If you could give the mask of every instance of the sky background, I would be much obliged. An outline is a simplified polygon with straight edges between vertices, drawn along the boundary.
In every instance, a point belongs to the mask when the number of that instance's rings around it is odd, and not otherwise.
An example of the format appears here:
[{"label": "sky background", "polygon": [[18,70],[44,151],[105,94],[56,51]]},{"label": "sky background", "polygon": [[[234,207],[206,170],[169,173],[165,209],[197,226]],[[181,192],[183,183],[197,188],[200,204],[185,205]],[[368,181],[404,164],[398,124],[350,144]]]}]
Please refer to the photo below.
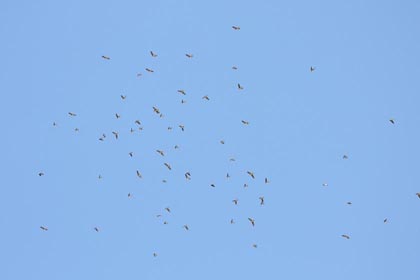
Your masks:
[{"label": "sky background", "polygon": [[[420,1],[219,1],[5,1],[0,3],[1,64],[0,79],[1,170],[0,221],[0,279],[324,279],[417,279],[420,259],[420,224],[419,173],[420,141],[419,53]],[[157,106],[163,114],[162,119],[152,111]],[[265,206],[259,205],[259,196],[265,196]],[[157,148],[166,152],[164,158],[155,152]],[[191,172],[191,181],[183,178],[186,171]],[[113,138],[112,131],[119,131],[119,140]],[[251,227],[248,217],[255,218],[255,227]],[[97,140],[103,133],[107,136],[103,142]],[[185,89],[187,96],[179,94],[178,89]],[[137,119],[141,121],[143,130],[138,130]],[[231,25],[241,26],[239,31],[232,30]],[[136,169],[143,173],[141,179],[136,176]],[[165,161],[173,167],[171,171],[164,166]],[[253,170],[255,180],[246,174]],[[180,131],[179,124],[185,125],[185,132]],[[238,82],[245,88],[238,91]]]}]

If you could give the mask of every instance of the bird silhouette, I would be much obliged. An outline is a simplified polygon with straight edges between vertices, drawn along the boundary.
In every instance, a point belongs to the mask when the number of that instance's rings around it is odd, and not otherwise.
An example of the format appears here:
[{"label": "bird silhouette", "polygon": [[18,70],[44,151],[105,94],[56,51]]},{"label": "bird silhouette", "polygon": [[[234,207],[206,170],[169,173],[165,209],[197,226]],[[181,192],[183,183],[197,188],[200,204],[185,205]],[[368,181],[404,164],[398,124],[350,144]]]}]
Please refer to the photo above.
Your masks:
[{"label": "bird silhouette", "polygon": [[44,172],[40,172],[39,171],[38,176],[44,176],[45,175]]},{"label": "bird silhouette", "polygon": [[121,117],[117,112],[115,115],[118,120],[120,117]]},{"label": "bird silhouette", "polygon": [[142,175],[137,169],[136,172],[137,177],[142,178]]},{"label": "bird silhouette", "polygon": [[238,83],[237,86],[239,90],[243,90],[244,89],[242,85],[241,87],[241,84]]},{"label": "bird silhouette", "polygon": [[209,95],[206,95],[201,98],[204,99],[208,101],[210,100],[208,96]]},{"label": "bird silhouette", "polygon": [[191,179],[191,175],[190,172],[186,172],[184,175],[187,180],[190,180]]},{"label": "bird silhouette", "polygon": [[160,114],[160,110],[156,107],[153,107],[153,109],[156,114]]},{"label": "bird silhouette", "polygon": [[156,152],[160,154],[162,156],[164,156],[165,155],[163,151],[161,150],[156,150]]},{"label": "bird silhouette", "polygon": [[248,219],[254,228],[255,224],[255,220],[252,218],[248,218]]},{"label": "bird silhouette", "polygon": [[341,235],[343,238],[350,239],[350,236],[345,234]]},{"label": "bird silhouette", "polygon": [[165,210],[169,213],[171,213],[171,211],[169,207],[166,207]]},{"label": "bird silhouette", "polygon": [[120,95],[121,99],[124,100],[125,100],[127,96],[125,95]]},{"label": "bird silhouette", "polygon": [[268,184],[270,182],[267,177],[264,179],[265,184]]},{"label": "bird silhouette", "polygon": [[182,226],[188,231],[189,230],[189,226],[187,225]]},{"label": "bird silhouette", "polygon": [[239,69],[235,66],[232,66],[233,71],[234,70],[235,70]]},{"label": "bird silhouette", "polygon": [[119,137],[118,132],[114,132],[113,130],[112,134],[116,137],[114,138],[118,139],[118,135]]},{"label": "bird silhouette", "polygon": [[240,27],[238,26],[232,26],[232,29],[237,30],[235,31],[240,30]]},{"label": "bird silhouette", "polygon": [[240,121],[245,125],[249,125],[249,122],[244,120]]},{"label": "bird silhouette", "polygon": [[347,155],[343,155],[342,159],[343,158],[344,159],[348,159],[348,156]]},{"label": "bird silhouette", "polygon": [[262,196],[258,198],[260,199],[260,205],[264,205],[264,197]]},{"label": "bird silhouette", "polygon": [[44,226],[40,226],[40,229],[44,231],[48,231],[48,228]]},{"label": "bird silhouette", "polygon": [[193,54],[187,53],[186,55],[185,53],[186,57],[191,58],[193,58]]},{"label": "bird silhouette", "polygon": [[416,193],[416,194],[420,199],[420,193]]},{"label": "bird silhouette", "polygon": [[387,223],[388,219],[386,218],[382,221],[385,223]]},{"label": "bird silhouette", "polygon": [[172,169],[170,165],[168,163],[164,163],[164,164],[170,171]]},{"label": "bird silhouette", "polygon": [[129,152],[129,156],[132,157],[133,157],[133,152]]},{"label": "bird silhouette", "polygon": [[145,68],[146,71],[152,73],[155,71],[149,68]]},{"label": "bird silhouette", "polygon": [[253,178],[254,180],[255,178],[254,173],[251,171],[247,171],[247,174]]},{"label": "bird silhouette", "polygon": [[179,129],[180,127],[183,132],[185,128],[185,126],[184,125],[179,125]]},{"label": "bird silhouette", "polygon": [[315,70],[316,68],[312,66],[310,68],[310,72],[316,71]]},{"label": "bird silhouette", "polygon": [[110,57],[102,55],[102,58],[106,60],[110,60]]},{"label": "bird silhouette", "polygon": [[388,120],[393,124],[395,124],[395,120],[393,119]]},{"label": "bird silhouette", "polygon": [[179,89],[181,90],[177,90],[177,92],[183,95],[187,95],[186,94],[185,90]]},{"label": "bird silhouette", "polygon": [[236,206],[238,203],[238,199],[233,199],[232,201]]},{"label": "bird silhouette", "polygon": [[98,227],[94,227],[94,230],[97,232],[99,232],[99,228]]},{"label": "bird silhouette", "polygon": [[72,117],[74,117],[78,115],[72,112],[68,112],[68,114]]},{"label": "bird silhouette", "polygon": [[152,51],[150,51],[151,56],[153,57],[157,57],[158,55]]}]

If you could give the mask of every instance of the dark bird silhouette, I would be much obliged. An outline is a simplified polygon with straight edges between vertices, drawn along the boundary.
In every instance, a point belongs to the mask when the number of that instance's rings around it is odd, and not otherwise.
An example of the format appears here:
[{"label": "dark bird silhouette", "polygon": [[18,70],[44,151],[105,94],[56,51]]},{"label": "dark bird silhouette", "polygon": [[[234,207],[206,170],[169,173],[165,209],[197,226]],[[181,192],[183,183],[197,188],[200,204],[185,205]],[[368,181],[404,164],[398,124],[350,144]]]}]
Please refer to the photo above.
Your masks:
[{"label": "dark bird silhouette", "polygon": [[152,51],[150,51],[151,56],[153,57],[157,57],[158,55]]},{"label": "dark bird silhouette", "polygon": [[133,152],[129,152],[129,156],[132,157],[133,157]]},{"label": "dark bird silhouette", "polygon": [[257,244],[253,244],[252,246],[253,248],[257,248],[259,246]]},{"label": "dark bird silhouette", "polygon": [[238,83],[237,86],[239,90],[243,90],[244,89],[242,85],[241,87],[241,84]]},{"label": "dark bird silhouette", "polygon": [[57,126],[57,123],[55,122],[53,122],[53,126]]},{"label": "dark bird silhouette", "polygon": [[182,226],[188,231],[189,230],[189,226],[187,225]]},{"label": "dark bird silhouette", "polygon": [[216,187],[215,184],[211,184],[210,186],[214,188]]},{"label": "dark bird silhouette", "polygon": [[187,101],[182,99],[181,102],[181,104],[183,104],[187,103]]},{"label": "dark bird silhouette", "polygon": [[227,180],[228,179],[230,178],[230,174],[228,172],[226,175]]},{"label": "dark bird silhouette", "polygon": [[110,60],[110,57],[102,55],[102,58],[106,60]]},{"label": "dark bird silhouette", "polygon": [[179,129],[180,127],[183,132],[185,128],[184,125],[179,125]]},{"label": "dark bird silhouette", "polygon": [[128,198],[130,198],[132,197],[131,193],[128,193],[127,197],[128,195]]},{"label": "dark bird silhouette", "polygon": [[48,231],[48,228],[44,226],[40,226],[40,229],[44,231]]},{"label": "dark bird silhouette", "polygon": [[157,257],[157,253],[153,253],[153,257]]},{"label": "dark bird silhouette", "polygon": [[395,124],[395,120],[393,119],[388,120],[393,124]]},{"label": "dark bird silhouette", "polygon": [[350,236],[345,234],[341,235],[343,238],[350,239]]},{"label": "dark bird silhouette", "polygon": [[239,69],[235,66],[232,66],[233,71],[234,70],[235,70]]},{"label": "dark bird silhouette", "polygon": [[169,213],[171,213],[171,211],[169,207],[166,207],[165,210]]},{"label": "dark bird silhouette", "polygon": [[140,120],[135,120],[135,124],[140,125],[141,125],[141,124]]},{"label": "dark bird silhouette", "polygon": [[233,218],[232,220],[231,218],[230,223],[230,224],[234,224],[235,223]]},{"label": "dark bird silhouette", "polygon": [[416,194],[420,199],[420,193],[416,193]]},{"label": "dark bird silhouette", "polygon": [[185,90],[184,90],[180,89],[182,90],[177,90],[177,92],[183,95],[187,95],[186,94]]},{"label": "dark bird silhouette", "polygon": [[267,184],[270,182],[267,177],[266,177],[264,181],[266,185]]},{"label": "dark bird silhouette", "polygon": [[208,96],[209,95],[206,95],[201,98],[204,99],[208,101],[210,100]]},{"label": "dark bird silhouette", "polygon": [[114,132],[113,130],[112,134],[116,137],[114,138],[118,139],[118,132]]},{"label": "dark bird silhouette", "polygon": [[312,66],[310,68],[310,72],[316,71],[315,70],[316,68]]},{"label": "dark bird silhouette", "polygon": [[153,107],[153,109],[156,114],[160,114],[160,110],[156,107]]},{"label": "dark bird silhouette", "polygon": [[152,73],[155,71],[149,68],[145,68],[146,71]]},{"label": "dark bird silhouette", "polygon": [[164,156],[164,152],[161,150],[156,150],[157,154],[158,153],[162,156]]},{"label": "dark bird silhouette", "polygon": [[260,199],[260,205],[264,205],[264,197],[262,196],[258,198]]},{"label": "dark bird silhouette", "polygon": [[170,171],[172,169],[170,165],[168,163],[164,163],[164,164]]},{"label": "dark bird silhouette", "polygon": [[348,159],[348,156],[347,155],[343,155],[342,159],[343,158],[344,159]]},{"label": "dark bird silhouette", "polygon": [[187,180],[190,180],[191,179],[191,175],[190,172],[186,172],[184,175]]},{"label": "dark bird silhouette", "polygon": [[136,171],[136,175],[140,178],[142,178],[142,174],[137,170]]},{"label": "dark bird silhouette", "polygon": [[242,123],[245,125],[249,125],[249,122],[248,121],[242,120]]},{"label": "dark bird silhouette", "polygon": [[232,201],[236,206],[238,203],[238,199],[233,199]]},{"label": "dark bird silhouette", "polygon": [[115,115],[118,120],[120,117],[121,117],[117,112]]},{"label": "dark bird silhouette", "polygon": [[121,99],[124,100],[126,99],[126,95],[120,95]]},{"label": "dark bird silhouette", "polygon": [[40,176],[44,176],[45,175],[44,172],[39,172],[38,175]]},{"label": "dark bird silhouette", "polygon": [[224,140],[220,140],[221,145],[222,144],[225,144]]},{"label": "dark bird silhouette", "polygon": [[175,144],[174,149],[179,149],[179,147],[180,146],[176,145]]},{"label": "dark bird silhouette", "polygon": [[69,112],[68,114],[73,117],[77,116],[78,115],[72,112]]},{"label": "dark bird silhouette", "polygon": [[323,183],[322,186],[327,187],[328,185],[328,183]]},{"label": "dark bird silhouette", "polygon": [[348,201],[350,202],[347,202],[347,205],[352,205],[352,202]]},{"label": "dark bird silhouette", "polygon": [[232,29],[237,30],[235,31],[240,30],[240,27],[238,26],[232,26]]},{"label": "dark bird silhouette", "polygon": [[94,230],[97,232],[99,232],[99,228],[98,227],[94,227]]},{"label": "dark bird silhouette", "polygon": [[191,54],[187,53],[186,55],[185,53],[186,57],[191,58],[193,58],[193,54]]},{"label": "dark bird silhouette", "polygon": [[387,223],[388,219],[386,218],[382,221],[385,223]]},{"label": "dark bird silhouette", "polygon": [[255,220],[252,218],[248,218],[248,219],[251,223],[254,228],[255,225]]},{"label": "dark bird silhouette", "polygon": [[247,174],[253,178],[254,180],[255,178],[254,173],[251,171],[247,171]]}]

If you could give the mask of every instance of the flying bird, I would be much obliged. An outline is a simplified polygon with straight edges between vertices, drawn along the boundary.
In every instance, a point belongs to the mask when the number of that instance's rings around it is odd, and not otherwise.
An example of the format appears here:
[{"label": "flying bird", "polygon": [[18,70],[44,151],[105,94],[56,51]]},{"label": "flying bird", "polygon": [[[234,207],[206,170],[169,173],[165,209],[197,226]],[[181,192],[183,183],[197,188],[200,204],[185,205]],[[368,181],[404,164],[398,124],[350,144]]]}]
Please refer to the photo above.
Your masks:
[{"label": "flying bird", "polygon": [[243,90],[244,89],[242,85],[241,87],[241,84],[238,83],[237,86],[239,90]]},{"label": "flying bird", "polygon": [[186,172],[184,175],[187,180],[190,180],[191,179],[191,175],[190,172]]},{"label": "flying bird", "polygon": [[156,150],[157,154],[158,153],[162,156],[164,156],[164,152],[161,150]]},{"label": "flying bird", "polygon": [[270,181],[269,182],[268,178],[265,178],[264,182],[266,183],[264,184],[268,184]]},{"label": "flying bird", "polygon": [[220,140],[221,145],[222,144],[225,144],[224,140]]},{"label": "flying bird", "polygon": [[186,55],[185,53],[186,57],[191,58],[193,57],[193,54],[191,54],[187,53]]},{"label": "flying bird", "polygon": [[157,253],[153,253],[153,257],[157,257]]},{"label": "flying bird", "polygon": [[210,186],[214,188],[216,187],[215,184],[211,184]]},{"label": "flying bird", "polygon": [[227,180],[228,179],[230,178],[230,174],[228,172],[226,175]]},{"label": "flying bird", "polygon": [[260,205],[264,205],[264,197],[262,196],[258,198],[260,199]]},{"label": "flying bird", "polygon": [[153,57],[157,57],[158,55],[152,51],[150,51],[151,56]]},{"label": "flying bird", "polygon": [[152,73],[155,71],[149,68],[145,68],[146,71]]},{"label": "flying bird", "polygon": [[116,137],[114,138],[118,139],[118,132],[114,132],[113,130],[112,134]]},{"label": "flying bird", "polygon": [[184,104],[188,102],[182,99],[181,102],[181,104]]},{"label": "flying bird", "polygon": [[420,193],[416,193],[416,194],[420,199]]},{"label": "flying bird", "polygon": [[386,218],[382,221],[385,223],[387,223],[388,219]]},{"label": "flying bird", "polygon": [[118,120],[120,117],[121,117],[117,112],[115,115]]},{"label": "flying bird", "polygon": [[165,210],[169,213],[171,213],[171,211],[169,207],[166,207]]},{"label": "flying bird", "polygon": [[315,70],[316,68],[312,66],[310,68],[310,72],[316,71]]},{"label": "flying bird", "polygon": [[180,89],[182,90],[177,90],[177,92],[183,95],[187,95],[186,94],[185,90],[184,90]]},{"label": "flying bird", "polygon": [[40,229],[44,231],[48,231],[48,228],[44,226],[40,226]]},{"label": "flying bird", "polygon": [[343,158],[344,159],[348,159],[348,156],[347,155],[343,155],[342,159]]},{"label": "flying bird", "polygon": [[322,186],[327,187],[328,185],[328,183],[323,183]]},{"label": "flying bird", "polygon": [[170,171],[172,169],[170,165],[168,163],[164,163],[164,164]]},{"label": "flying bird", "polygon": [[94,227],[94,230],[97,232],[99,232],[99,228],[98,227]]},{"label": "flying bird", "polygon": [[341,235],[343,238],[350,239],[350,236],[345,234]]},{"label": "flying bird", "polygon": [[251,223],[254,228],[255,225],[255,220],[252,218],[248,218],[248,219]]},{"label": "flying bird", "polygon": [[239,69],[235,66],[232,66],[233,71],[234,70],[235,70]]},{"label": "flying bird", "polygon": [[55,122],[53,122],[53,126],[57,126],[57,123]]},{"label": "flying bird", "polygon": [[257,244],[253,244],[252,246],[253,248],[257,248],[258,247]]},{"label": "flying bird", "polygon": [[253,178],[254,180],[255,178],[254,173],[251,171],[247,171],[247,174]]},{"label": "flying bird", "polygon": [[249,122],[248,121],[242,120],[242,123],[245,125],[249,125]]},{"label": "flying bird", "polygon": [[209,99],[208,95],[206,95],[201,98],[204,99],[208,101],[209,101]]},{"label": "flying bird", "polygon": [[238,26],[232,26],[232,29],[236,30],[240,30],[240,27]]},{"label": "flying bird", "polygon": [[393,124],[395,124],[395,120],[393,119],[388,120]]},{"label": "flying bird", "polygon": [[124,100],[126,99],[126,95],[120,95],[121,99]]},{"label": "flying bird", "polygon": [[128,195],[128,198],[130,198],[132,197],[131,193],[128,193],[127,197]]},{"label": "flying bird", "polygon": [[188,231],[189,230],[189,226],[187,225],[182,226]]},{"label": "flying bird", "polygon": [[39,176],[43,176],[46,175],[42,172],[39,172],[38,174]]},{"label": "flying bird", "polygon": [[110,60],[110,57],[102,55],[102,58],[106,60]]},{"label": "flying bird", "polygon": [[180,127],[183,132],[185,128],[184,125],[179,125],[179,127]]},{"label": "flying bird", "polygon": [[176,145],[175,144],[174,149],[179,149],[179,147],[180,146]]},{"label": "flying bird", "polygon": [[135,120],[135,124],[140,125],[141,125],[141,124],[140,120]]},{"label": "flying bird", "polygon": [[231,201],[236,205],[238,204],[238,199],[234,199],[234,200]]},{"label": "flying bird", "polygon": [[230,223],[230,224],[234,224],[235,223],[233,218],[232,220],[231,218]]},{"label": "flying bird", "polygon": [[352,202],[348,201],[350,202],[347,202],[347,205],[352,205]]},{"label": "flying bird", "polygon": [[158,114],[160,114],[160,112],[158,108],[157,107],[153,107],[154,112]]},{"label": "flying bird", "polygon": [[73,117],[77,116],[78,115],[72,112],[69,112],[68,114]]},{"label": "flying bird", "polygon": [[133,152],[129,152],[130,157],[133,157]]},{"label": "flying bird", "polygon": [[137,170],[136,171],[136,175],[140,178],[142,178],[142,174]]}]

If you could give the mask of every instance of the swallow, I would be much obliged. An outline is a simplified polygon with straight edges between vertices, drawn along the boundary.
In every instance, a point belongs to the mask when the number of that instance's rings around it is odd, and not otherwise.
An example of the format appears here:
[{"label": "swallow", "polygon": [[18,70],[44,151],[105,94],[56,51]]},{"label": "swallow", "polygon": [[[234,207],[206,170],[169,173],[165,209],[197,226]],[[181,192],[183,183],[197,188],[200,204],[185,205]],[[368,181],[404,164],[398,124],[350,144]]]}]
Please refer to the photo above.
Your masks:
[{"label": "swallow", "polygon": [[322,186],[327,187],[328,185],[328,183],[323,183]]},{"label": "swallow", "polygon": [[241,86],[238,82],[237,86],[239,90],[243,90],[244,89],[243,86]]},{"label": "swallow", "polygon": [[102,58],[106,60],[110,60],[110,57],[102,55]]},{"label": "swallow", "polygon": [[312,66],[310,68],[310,72],[316,71],[315,70],[316,68]]},{"label": "swallow", "polygon": [[171,211],[169,207],[166,207],[165,210],[169,213],[171,213]]},{"label": "swallow", "polygon": [[160,112],[158,108],[157,107],[153,107],[154,112],[158,114],[160,114]]},{"label": "swallow", "polygon": [[160,150],[156,150],[157,154],[158,153],[162,156],[164,156],[164,152]]},{"label": "swallow", "polygon": [[259,197],[260,201],[260,205],[264,205],[264,197],[262,196],[263,197]]},{"label": "swallow", "polygon": [[242,120],[242,123],[245,125],[249,125],[249,122],[248,121]]},{"label": "swallow", "polygon": [[193,54],[191,54],[187,53],[186,55],[185,53],[186,57],[191,58],[193,57]]},{"label": "swallow", "polygon": [[98,227],[94,227],[94,230],[97,232],[99,232],[99,228]]},{"label": "swallow", "polygon": [[228,179],[230,178],[230,174],[228,172],[226,175],[227,180]]},{"label": "swallow", "polygon": [[179,149],[179,147],[180,146],[176,145],[175,144],[174,149]]},{"label": "swallow", "polygon": [[158,56],[157,54],[152,51],[150,51],[151,56],[154,57],[154,58]]},{"label": "swallow", "polygon": [[187,180],[190,180],[191,179],[191,175],[190,172],[186,172],[184,175]]},{"label": "swallow", "polygon": [[232,26],[232,29],[237,30],[235,31],[240,30],[240,27],[238,26]]},{"label": "swallow", "polygon": [[57,123],[55,122],[53,122],[53,126],[57,126]]},{"label": "swallow", "polygon": [[126,95],[120,95],[121,99],[124,100],[126,99]]},{"label": "swallow", "polygon": [[208,96],[209,95],[206,95],[201,98],[204,99],[208,101],[210,100]]},{"label": "swallow", "polygon": [[118,139],[118,132],[114,132],[113,130],[112,134],[116,137],[114,138]]},{"label": "swallow", "polygon": [[38,175],[39,176],[43,176],[46,175],[42,172],[39,172]]},{"label": "swallow", "polygon": [[343,155],[342,159],[343,158],[344,159],[348,159],[348,156],[347,155]]},{"label": "swallow", "polygon": [[214,188],[216,187],[215,184],[211,184],[210,186]]},{"label": "swallow", "polygon": [[152,73],[155,71],[149,68],[145,68],[146,71]]},{"label": "swallow", "polygon": [[349,236],[345,234],[344,234],[340,236],[344,237],[342,238],[350,239],[350,236]]},{"label": "swallow", "polygon": [[128,193],[127,197],[130,198],[132,197],[132,194],[130,193]]},{"label": "swallow", "polygon": [[115,115],[118,120],[120,117],[121,117],[117,112]]},{"label": "swallow", "polygon": [[40,229],[44,231],[48,231],[48,228],[44,226],[40,226]]},{"label": "swallow", "polygon": [[141,125],[141,124],[140,120],[135,120],[135,124],[140,125]]},{"label": "swallow", "polygon": [[79,129],[77,128],[73,129],[76,131],[74,132],[79,132]]},{"label": "swallow", "polygon": [[129,152],[129,156],[132,157],[133,157],[133,152]]},{"label": "swallow", "polygon": [[132,128],[130,128],[130,133],[134,133],[136,131]]},{"label": "swallow", "polygon": [[68,112],[68,114],[72,117],[74,117],[78,115],[72,112]]},{"label": "swallow", "polygon": [[233,218],[232,220],[231,218],[230,223],[230,224],[234,224],[235,223]]},{"label": "swallow", "polygon": [[183,132],[185,128],[184,125],[179,125],[179,129],[180,127]]},{"label": "swallow", "polygon": [[252,246],[253,248],[257,248],[259,246],[257,244],[253,244]]},{"label": "swallow", "polygon": [[382,221],[385,223],[387,223],[388,219],[386,218]]},{"label": "swallow", "polygon": [[393,124],[395,124],[395,120],[393,119],[388,120]]},{"label": "swallow", "polygon": [[266,185],[267,184],[270,182],[267,177],[266,177],[264,181]]},{"label": "swallow", "polygon": [[235,158],[231,158],[230,157],[229,161],[233,162],[237,160]]},{"label": "swallow", "polygon": [[224,140],[220,140],[221,145],[222,144],[225,144]]},{"label": "swallow", "polygon": [[232,66],[233,71],[234,70],[235,70],[239,69],[235,66]]},{"label": "swallow", "polygon": [[168,182],[164,179],[163,178],[162,183],[166,183]]},{"label": "swallow", "polygon": [[248,184],[244,183],[243,187],[246,188],[248,187]]},{"label": "swallow", "polygon": [[236,205],[238,204],[238,199],[234,199],[234,200],[231,201]]},{"label": "swallow", "polygon": [[420,199],[420,193],[416,193],[416,194]]},{"label": "swallow", "polygon": [[102,137],[99,138],[100,141],[104,141],[104,138]]},{"label": "swallow", "polygon": [[182,226],[188,231],[189,230],[189,226],[187,225]]},{"label": "swallow", "polygon": [[248,219],[251,223],[254,228],[255,225],[255,220],[252,218],[248,218]]},{"label": "swallow", "polygon": [[251,171],[247,171],[247,174],[253,178],[254,180],[255,178],[254,173]]},{"label": "swallow", "polygon": [[184,104],[188,102],[182,99],[181,102],[181,104]]},{"label": "swallow", "polygon": [[163,224],[166,225],[169,223],[166,221],[164,221]]},{"label": "swallow", "polygon": [[172,130],[172,127],[169,126],[167,129],[170,130]]},{"label": "swallow", "polygon": [[185,90],[184,90],[180,89],[182,90],[177,90],[177,92],[183,95],[187,95],[186,94]]},{"label": "swallow", "polygon": [[164,163],[165,166],[170,170],[171,170],[171,166],[167,163]]},{"label": "swallow", "polygon": [[347,205],[352,205],[352,202],[348,201],[350,202],[347,202]]},{"label": "swallow", "polygon": [[137,170],[136,171],[136,175],[140,178],[142,178],[142,174]]}]

